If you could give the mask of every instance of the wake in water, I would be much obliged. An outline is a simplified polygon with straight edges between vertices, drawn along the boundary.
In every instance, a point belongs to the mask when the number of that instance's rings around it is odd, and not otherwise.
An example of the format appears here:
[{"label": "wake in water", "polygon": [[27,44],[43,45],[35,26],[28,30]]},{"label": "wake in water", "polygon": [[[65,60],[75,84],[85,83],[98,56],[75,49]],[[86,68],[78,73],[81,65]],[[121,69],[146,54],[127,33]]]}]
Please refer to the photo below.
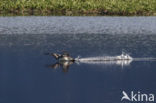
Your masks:
[{"label": "wake in water", "polygon": [[87,58],[80,58],[77,60],[75,60],[79,63],[95,64],[101,64],[114,65],[112,64],[118,65],[125,66],[123,65],[128,65],[133,61],[131,60],[118,60],[114,57],[89,57]]},{"label": "wake in water", "polygon": [[122,54],[118,56],[111,56],[99,57],[95,57],[83,58],[79,59],[81,58],[76,58],[76,60],[81,61],[114,61],[121,60],[119,61],[124,60],[133,60],[133,59],[130,55],[123,52],[122,53]]},{"label": "wake in water", "polygon": [[79,57],[75,58],[76,61],[81,63],[94,64],[111,64],[112,66],[112,64],[124,66],[128,65],[133,61],[156,61],[156,58],[132,58],[130,55],[123,52],[122,53],[122,54],[118,56],[108,56],[98,57],[94,57],[80,58]]},{"label": "wake in water", "polygon": [[[66,54],[65,53],[61,55],[61,54],[52,53],[52,55],[56,58],[57,62],[51,65],[48,65],[48,67],[56,69],[57,68],[61,67],[63,70],[63,72],[67,72],[70,66],[71,65],[75,62],[79,64],[80,63],[94,64],[98,64],[113,65],[118,65],[124,67],[122,66],[126,66],[131,65],[129,64],[133,61],[156,61],[156,58],[133,58],[129,55],[125,53],[122,52],[122,54],[118,56],[109,56],[97,57],[93,57],[81,58],[79,57],[75,58],[75,59]],[[48,54],[50,53],[46,54],[46,55],[50,55]],[[61,61],[60,59],[61,57]]]}]

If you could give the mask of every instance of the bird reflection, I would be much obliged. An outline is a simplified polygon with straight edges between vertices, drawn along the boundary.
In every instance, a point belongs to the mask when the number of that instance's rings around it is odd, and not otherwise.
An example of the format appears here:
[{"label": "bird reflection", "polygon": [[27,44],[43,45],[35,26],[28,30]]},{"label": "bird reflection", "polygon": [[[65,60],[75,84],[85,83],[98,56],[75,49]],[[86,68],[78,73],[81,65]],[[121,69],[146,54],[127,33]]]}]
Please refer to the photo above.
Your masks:
[{"label": "bird reflection", "polygon": [[47,66],[54,69],[61,68],[62,68],[63,73],[64,72],[68,72],[70,65],[71,65],[75,62],[69,61],[63,61],[61,62],[57,62],[51,65],[49,65]]}]

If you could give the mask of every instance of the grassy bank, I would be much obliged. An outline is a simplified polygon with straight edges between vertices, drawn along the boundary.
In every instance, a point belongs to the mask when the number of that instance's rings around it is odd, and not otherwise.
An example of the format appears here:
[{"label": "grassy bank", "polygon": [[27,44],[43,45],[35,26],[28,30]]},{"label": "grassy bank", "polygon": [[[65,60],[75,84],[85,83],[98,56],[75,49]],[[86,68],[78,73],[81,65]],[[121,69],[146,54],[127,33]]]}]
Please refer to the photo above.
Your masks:
[{"label": "grassy bank", "polygon": [[11,14],[16,15],[156,15],[156,0],[0,0],[0,14],[3,15]]}]

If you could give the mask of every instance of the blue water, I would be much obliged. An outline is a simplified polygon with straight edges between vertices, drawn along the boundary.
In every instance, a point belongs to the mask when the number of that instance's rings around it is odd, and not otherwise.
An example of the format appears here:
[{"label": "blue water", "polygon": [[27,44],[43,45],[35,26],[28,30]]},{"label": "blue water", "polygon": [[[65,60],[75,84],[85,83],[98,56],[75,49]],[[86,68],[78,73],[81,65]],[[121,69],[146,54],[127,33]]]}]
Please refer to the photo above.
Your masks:
[{"label": "blue water", "polygon": [[[153,29],[145,28],[145,31],[152,30],[153,34],[139,32],[132,34],[133,31],[120,34],[119,30],[114,30],[114,33],[110,32],[100,34],[96,33],[88,33],[91,31],[80,33],[59,33],[54,34],[49,31],[49,33],[43,33],[40,26],[36,24],[36,28],[41,32],[36,31],[32,31],[32,27],[30,30],[32,33],[26,32],[24,31],[24,27],[20,25],[18,28],[20,32],[18,35],[17,28],[13,28],[8,25],[7,29],[11,31],[0,34],[0,99],[0,103],[122,103],[121,99],[122,95],[122,91],[126,91],[128,94],[132,91],[144,93],[151,93],[156,94],[156,68],[156,61],[132,61],[125,64],[115,62],[86,62],[74,63],[70,65],[68,69],[64,69],[60,66],[59,68],[51,68],[51,65],[55,64],[56,60],[52,57],[44,54],[50,52],[62,53],[64,51],[68,51],[75,59],[78,55],[82,58],[90,58],[94,57],[97,58],[107,56],[113,56],[120,55],[122,51],[129,53],[132,57],[137,58],[156,57],[156,36],[154,33]],[[1,19],[5,19],[12,22],[9,24],[13,24],[14,20],[19,20],[22,18],[19,17],[15,18],[0,18]],[[88,27],[89,31],[93,25],[92,23]],[[111,20],[115,18],[109,18],[109,17],[104,19]],[[40,18],[40,25],[44,20]],[[119,25],[122,27],[117,21],[114,25]],[[147,21],[151,19],[145,18],[143,20]],[[136,18],[134,18],[124,18],[132,20]],[[51,20],[55,21],[52,16]],[[117,18],[117,20],[122,20],[123,19]],[[142,21],[142,17],[138,20]],[[83,31],[87,31],[86,27]],[[97,24],[96,23],[97,27],[101,24]],[[94,21],[98,20],[96,17]],[[138,27],[136,31],[140,30]],[[27,16],[26,19],[30,19]],[[100,21],[103,20],[101,17]],[[84,19],[82,17],[80,20]],[[68,20],[69,22],[68,18],[64,18]],[[145,24],[142,22],[140,24]],[[23,29],[23,33],[21,32]],[[143,25],[140,26],[144,27]],[[14,32],[11,34],[9,33]]]}]

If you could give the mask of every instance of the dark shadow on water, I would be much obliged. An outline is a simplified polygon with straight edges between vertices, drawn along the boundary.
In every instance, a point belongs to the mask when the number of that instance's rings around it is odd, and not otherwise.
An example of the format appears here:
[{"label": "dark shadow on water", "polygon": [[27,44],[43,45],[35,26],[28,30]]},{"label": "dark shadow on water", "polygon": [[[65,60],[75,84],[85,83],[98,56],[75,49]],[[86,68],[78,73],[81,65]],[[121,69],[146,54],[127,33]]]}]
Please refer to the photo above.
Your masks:
[{"label": "dark shadow on water", "polygon": [[61,68],[63,72],[68,72],[68,70],[70,66],[71,65],[75,62],[69,61],[65,61],[63,62],[57,62],[53,64],[49,65],[46,65],[46,67],[54,69],[58,69]]}]

